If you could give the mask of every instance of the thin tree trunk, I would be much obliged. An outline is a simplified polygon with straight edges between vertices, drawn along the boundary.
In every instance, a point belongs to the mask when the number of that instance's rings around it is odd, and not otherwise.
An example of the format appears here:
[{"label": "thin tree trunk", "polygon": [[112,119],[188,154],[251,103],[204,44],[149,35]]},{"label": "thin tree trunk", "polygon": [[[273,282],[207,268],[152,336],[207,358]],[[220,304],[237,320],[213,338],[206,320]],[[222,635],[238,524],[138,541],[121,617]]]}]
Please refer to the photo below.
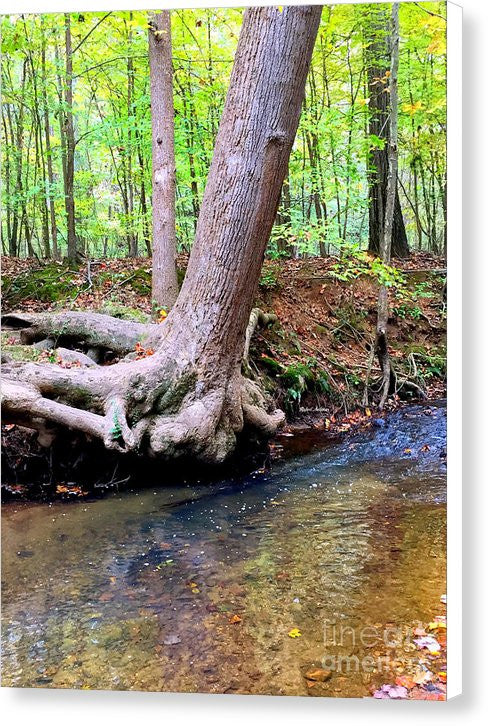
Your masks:
[{"label": "thin tree trunk", "polygon": [[[135,116],[134,107],[134,63],[132,55],[132,28],[129,24],[127,35],[127,111],[129,120],[127,132],[127,146],[126,150],[127,164],[127,223],[128,249],[130,257],[137,257],[138,253],[138,243],[137,236],[134,229],[134,187],[132,161],[133,157],[133,122],[130,120]],[[133,13],[129,12],[129,23],[131,23],[133,18]]]},{"label": "thin tree trunk", "polygon": [[9,254],[16,257],[19,253],[21,228],[21,205],[24,201],[22,176],[23,170],[24,126],[24,107],[26,76],[27,58],[22,65],[21,88],[21,95],[18,113],[16,120],[16,128],[14,128],[10,104],[7,107],[7,116],[9,123],[12,146],[16,163],[15,205],[13,216],[11,237],[9,239]]},{"label": "thin tree trunk", "polygon": [[[387,17],[385,8],[380,5],[367,7],[371,18],[371,36],[367,52],[368,62],[368,87],[370,99],[369,107],[370,111],[369,134],[384,141],[384,148],[374,147],[368,162],[369,204],[369,251],[379,255],[384,232],[383,227],[385,216],[387,180],[388,176],[388,150],[391,122],[390,118],[391,100],[386,90],[388,65],[387,34],[385,30],[387,26]],[[408,242],[397,188],[395,192],[393,227],[391,250],[392,256],[403,258],[409,255]]]},{"label": "thin tree trunk", "polygon": [[146,247],[146,252],[148,257],[151,257],[152,253],[151,243],[150,228],[148,217],[148,213],[146,189],[144,178],[144,165],[141,151],[139,149],[139,163],[141,176],[140,197],[142,225],[144,243]]},{"label": "thin tree trunk", "polygon": [[67,181],[66,130],[64,113],[63,109],[64,103],[64,91],[63,80],[61,76],[61,59],[58,45],[55,41],[55,52],[56,74],[58,97],[58,107],[57,112],[59,127],[61,162],[61,166],[62,174],[66,229],[68,229],[67,206],[66,207],[67,191]]},{"label": "thin tree trunk", "polygon": [[49,210],[52,246],[52,257],[57,260],[59,256],[57,240],[57,232],[54,193],[54,177],[50,133],[49,112],[47,90],[46,55],[46,42],[44,30],[44,24],[41,15],[42,41],[41,56],[43,113],[44,124],[45,144],[47,163],[47,177],[48,181],[47,194]]},{"label": "thin tree trunk", "polygon": [[5,206],[6,230],[6,238],[3,232],[3,226],[2,229],[2,246],[3,254],[7,254],[8,246],[11,236],[12,229],[11,192],[11,156],[13,149],[9,146],[8,131],[4,107],[2,107],[3,142],[5,145],[5,151],[4,155],[5,159],[5,182],[6,200],[7,202]]},{"label": "thin tree trunk", "polygon": [[166,10],[152,16],[149,29],[149,50],[151,97],[152,143],[152,190],[153,250],[152,273],[152,299],[154,305],[169,310],[175,303],[178,293],[176,266],[175,193],[174,109],[173,94],[173,80],[170,12]]},{"label": "thin tree trunk", "polygon": [[[381,260],[386,264],[390,263],[395,220],[394,220],[396,200],[398,194],[397,187],[398,157],[397,139],[398,135],[398,77],[399,55],[399,3],[394,3],[392,7],[391,60],[389,83],[390,111],[390,129],[387,152],[388,169],[383,230],[379,252]],[[383,375],[382,391],[380,402],[380,409],[384,406],[394,378],[388,347],[387,327],[388,319],[388,288],[382,284],[379,291],[376,335],[376,350]]]},{"label": "thin tree trunk", "polygon": [[66,152],[65,193],[65,203],[67,222],[67,257],[70,262],[76,262],[77,256],[77,248],[75,218],[74,181],[75,143],[73,111],[73,79],[71,26],[70,13],[65,13],[65,90],[64,97],[65,104],[64,117]]},{"label": "thin tree trunk", "polygon": [[[337,172],[336,153],[336,147],[333,133],[329,131],[329,137],[332,165],[332,169],[334,180],[335,195],[338,238],[341,239],[341,206],[339,190],[339,181]],[[324,57],[323,62],[323,68],[324,82],[326,90],[327,106],[330,110],[331,106],[331,98],[326,64]],[[329,6],[329,20],[331,10]]]},{"label": "thin tree trunk", "polygon": [[196,172],[194,149],[195,140],[194,117],[194,111],[193,104],[191,100],[192,96],[190,69],[188,70],[188,85],[183,84],[176,80],[180,89],[183,106],[183,110],[185,121],[185,139],[189,166],[191,191],[192,197],[192,206],[194,226],[195,231],[199,213],[199,193]]}]

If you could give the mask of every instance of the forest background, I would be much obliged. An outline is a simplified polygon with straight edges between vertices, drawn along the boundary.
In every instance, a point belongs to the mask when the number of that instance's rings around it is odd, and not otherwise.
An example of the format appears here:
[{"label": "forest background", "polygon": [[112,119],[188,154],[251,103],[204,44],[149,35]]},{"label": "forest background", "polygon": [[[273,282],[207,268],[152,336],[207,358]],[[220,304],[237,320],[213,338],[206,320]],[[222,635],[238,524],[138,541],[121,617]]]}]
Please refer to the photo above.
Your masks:
[{"label": "forest background", "polygon": [[[93,258],[151,255],[151,131],[147,12],[115,12],[2,16],[1,22],[2,44],[2,253],[13,256],[62,257],[68,253],[67,205],[73,204],[77,253]],[[345,247],[368,247],[368,176],[374,151],[386,147],[382,128],[372,134],[373,96],[387,87],[387,73],[371,73],[372,43],[387,44],[389,5],[345,5],[325,6],[309,75],[303,111],[267,255],[274,258],[337,254]],[[446,3],[400,4],[399,123],[399,197],[410,249],[446,254]],[[176,184],[176,232],[179,251],[190,251],[242,19],[241,8],[172,11],[175,120]],[[71,146],[74,166],[73,183],[66,185]]]}]

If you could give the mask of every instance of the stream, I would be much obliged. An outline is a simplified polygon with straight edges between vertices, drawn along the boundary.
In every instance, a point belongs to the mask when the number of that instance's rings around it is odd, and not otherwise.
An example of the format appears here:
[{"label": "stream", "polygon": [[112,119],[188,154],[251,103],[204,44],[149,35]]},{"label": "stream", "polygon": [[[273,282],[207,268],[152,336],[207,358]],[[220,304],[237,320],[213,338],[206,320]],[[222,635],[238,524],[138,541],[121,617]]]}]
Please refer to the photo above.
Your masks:
[{"label": "stream", "polygon": [[[6,503],[2,508],[2,636],[3,686],[335,696],[367,696],[372,687],[395,676],[383,669],[405,659],[411,648],[405,630],[434,617],[446,587],[446,412],[444,402],[400,409],[367,429],[330,445],[318,433],[279,437],[274,448],[282,455],[265,471],[208,486],[163,484],[159,489],[143,488],[92,501],[40,503]],[[304,675],[317,668],[331,672],[315,681]]]}]

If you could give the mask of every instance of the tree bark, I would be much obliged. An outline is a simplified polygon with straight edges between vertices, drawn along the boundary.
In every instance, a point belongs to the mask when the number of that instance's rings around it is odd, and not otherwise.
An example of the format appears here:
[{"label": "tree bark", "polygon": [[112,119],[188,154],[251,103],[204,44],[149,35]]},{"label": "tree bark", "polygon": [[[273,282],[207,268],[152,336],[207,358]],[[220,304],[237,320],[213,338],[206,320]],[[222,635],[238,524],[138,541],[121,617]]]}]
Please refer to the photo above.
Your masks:
[{"label": "tree bark", "polygon": [[[388,169],[383,230],[379,253],[382,261],[388,265],[390,261],[394,233],[396,200],[398,195],[397,187],[398,157],[397,139],[398,133],[398,76],[399,54],[399,3],[394,3],[392,7],[391,60],[389,83],[390,111],[390,129],[387,153]],[[382,390],[380,402],[380,409],[384,406],[394,380],[394,375],[388,350],[387,324],[388,320],[388,291],[386,286],[382,285],[379,292],[375,348],[383,375]]]},{"label": "tree bark", "polygon": [[54,192],[54,177],[52,156],[51,141],[47,87],[46,58],[46,41],[43,21],[41,15],[42,40],[41,57],[42,79],[43,116],[44,124],[45,144],[47,163],[47,175],[48,181],[47,196],[49,207],[49,213],[52,244],[52,255],[54,259],[58,259],[59,253],[58,254],[57,231]]},{"label": "tree bark", "polygon": [[[52,364],[7,364],[5,379],[13,384],[4,393],[5,418],[18,416],[35,428],[42,418],[102,438],[107,448],[169,458],[184,455],[215,464],[230,456],[243,429],[268,438],[284,420],[284,413],[273,409],[257,383],[243,376],[241,369],[247,327],[258,284],[260,271],[298,123],[312,51],[320,19],[320,6],[294,6],[281,9],[254,7],[245,12],[229,88],[217,138],[187,272],[178,300],[164,323],[152,326],[159,340],[154,352],[141,360],[87,369],[64,369]],[[70,323],[60,321],[64,337],[70,334]],[[62,407],[46,405],[45,399]]]},{"label": "tree bark", "polygon": [[7,116],[9,123],[12,147],[14,155],[16,170],[16,175],[13,217],[11,235],[9,238],[9,255],[16,257],[20,252],[21,226],[22,205],[24,198],[22,177],[23,173],[24,133],[24,103],[26,86],[27,66],[27,57],[23,63],[22,67],[21,86],[21,95],[18,113],[14,115],[16,122],[16,127],[14,131],[14,127],[10,105],[7,105]]},{"label": "tree bark", "polygon": [[[384,148],[374,147],[368,161],[369,201],[369,251],[378,255],[384,234],[383,226],[385,217],[388,171],[388,148],[391,131],[391,98],[387,91],[388,59],[388,23],[385,9],[381,6],[370,6],[369,10],[371,27],[367,31],[369,43],[367,51],[368,67],[367,71],[370,102],[369,134],[384,140]],[[409,249],[397,186],[395,188],[393,226],[391,248],[392,257],[404,258],[409,256]]]},{"label": "tree bark", "polygon": [[133,123],[130,119],[135,118],[134,101],[134,65],[132,45],[133,41],[131,23],[133,19],[133,13],[129,12],[129,25],[127,31],[127,110],[129,121],[127,131],[127,146],[126,150],[127,164],[127,220],[128,252],[130,257],[134,258],[138,256],[138,242],[137,235],[134,228],[134,192],[133,169]]},{"label": "tree bark", "polygon": [[153,247],[152,270],[152,295],[153,305],[160,308],[171,309],[178,295],[178,288],[176,268],[175,195],[174,109],[173,99],[171,29],[171,22],[169,9],[151,16],[149,31],[149,51],[151,98],[152,142],[152,183]]},{"label": "tree bark", "polygon": [[65,108],[64,117],[66,152],[65,179],[65,204],[67,223],[67,257],[70,262],[75,262],[77,257],[76,229],[75,224],[74,179],[75,144],[73,112],[73,79],[71,26],[70,15],[66,12],[65,17],[65,90],[64,94]]}]

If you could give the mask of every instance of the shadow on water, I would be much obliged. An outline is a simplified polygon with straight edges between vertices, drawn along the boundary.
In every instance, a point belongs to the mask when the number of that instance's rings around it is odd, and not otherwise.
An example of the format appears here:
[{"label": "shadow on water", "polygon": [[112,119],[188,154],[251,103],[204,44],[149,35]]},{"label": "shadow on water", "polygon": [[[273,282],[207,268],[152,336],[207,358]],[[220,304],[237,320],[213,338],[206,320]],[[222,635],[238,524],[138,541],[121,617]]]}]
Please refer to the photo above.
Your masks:
[{"label": "shadow on water", "polygon": [[[370,685],[386,678],[377,661],[387,655],[393,663],[408,643],[384,644],[384,629],[403,628],[432,618],[445,586],[445,464],[446,422],[444,405],[403,408],[366,432],[321,450],[318,437],[300,436],[302,447],[294,441],[293,456],[275,464],[271,471],[206,486],[169,486],[115,495],[91,503],[10,504],[3,507],[3,685],[17,686],[359,696],[368,694]],[[311,687],[303,675],[317,665],[332,670],[330,678]],[[374,660],[369,672],[354,664],[367,656]],[[351,658],[347,669],[337,664]],[[369,627],[369,639],[362,636]]]}]

